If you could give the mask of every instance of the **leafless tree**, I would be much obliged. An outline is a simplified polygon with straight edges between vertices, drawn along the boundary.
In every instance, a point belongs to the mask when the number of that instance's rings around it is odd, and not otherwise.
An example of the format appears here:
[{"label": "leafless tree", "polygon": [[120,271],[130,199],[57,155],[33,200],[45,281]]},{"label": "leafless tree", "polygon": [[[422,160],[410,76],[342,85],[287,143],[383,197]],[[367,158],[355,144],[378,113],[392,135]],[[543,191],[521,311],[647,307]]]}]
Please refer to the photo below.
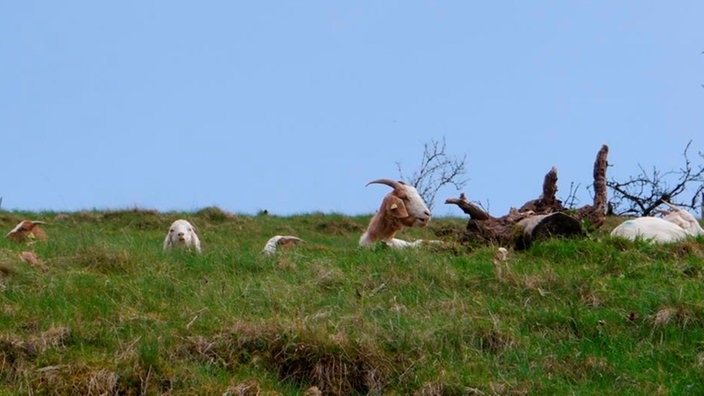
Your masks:
[{"label": "leafless tree", "polygon": [[[650,215],[664,200],[695,211],[698,207],[697,202],[704,193],[704,164],[693,164],[689,157],[688,152],[692,142],[690,140],[683,151],[684,166],[678,170],[662,172],[654,167],[650,173],[640,165],[640,174],[630,177],[625,181],[609,180],[607,185],[613,193],[609,205],[615,214],[626,215],[636,215],[641,216]],[[686,196],[691,196],[690,200],[677,199]],[[704,159],[704,154],[698,152],[699,157]],[[696,186],[692,190],[692,185]]]},{"label": "leafless tree", "polygon": [[417,190],[431,210],[434,204],[437,192],[444,186],[448,185],[452,185],[459,191],[464,187],[467,181],[463,177],[466,173],[466,155],[460,158],[449,156],[446,152],[446,142],[444,137],[441,142],[433,139],[428,143],[424,143],[424,151],[419,168],[410,177],[406,178],[399,162],[396,163],[401,179],[413,185]]}]

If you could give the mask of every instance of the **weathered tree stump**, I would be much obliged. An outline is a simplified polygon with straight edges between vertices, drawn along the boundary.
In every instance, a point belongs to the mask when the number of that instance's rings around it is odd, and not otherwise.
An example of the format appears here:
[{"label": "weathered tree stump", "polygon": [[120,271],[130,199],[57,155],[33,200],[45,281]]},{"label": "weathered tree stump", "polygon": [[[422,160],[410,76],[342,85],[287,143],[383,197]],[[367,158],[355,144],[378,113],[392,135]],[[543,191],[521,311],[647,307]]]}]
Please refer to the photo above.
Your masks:
[{"label": "weathered tree stump", "polygon": [[521,250],[529,248],[534,240],[548,239],[556,236],[563,237],[580,237],[585,235],[581,222],[577,219],[563,212],[550,213],[550,214],[530,216],[516,223],[516,229],[523,232],[515,237],[514,246],[515,250]]},{"label": "weathered tree stump", "polygon": [[446,199],[445,204],[455,204],[470,217],[462,240],[466,242],[471,241],[495,245],[512,246],[517,250],[528,249],[536,240],[558,237],[581,237],[586,235],[585,228],[594,229],[600,227],[604,222],[606,207],[606,174],[608,147],[604,145],[597,155],[593,170],[595,195],[593,205],[588,205],[574,211],[566,212],[561,201],[556,198],[557,186],[557,171],[554,166],[544,177],[542,195],[537,199],[526,202],[519,210],[511,209],[507,215],[498,218],[491,216],[478,206],[470,202],[463,193],[457,198]]}]

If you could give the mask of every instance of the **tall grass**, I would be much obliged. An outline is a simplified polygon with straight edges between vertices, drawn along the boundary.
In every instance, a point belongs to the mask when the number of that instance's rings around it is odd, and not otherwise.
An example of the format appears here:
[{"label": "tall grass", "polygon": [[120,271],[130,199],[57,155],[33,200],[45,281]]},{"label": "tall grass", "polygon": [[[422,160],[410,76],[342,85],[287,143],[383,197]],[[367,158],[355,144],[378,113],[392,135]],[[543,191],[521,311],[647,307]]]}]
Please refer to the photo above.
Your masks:
[{"label": "tall grass", "polygon": [[[704,239],[663,246],[610,239],[603,230],[578,240],[553,240],[537,243],[527,252],[511,252],[506,262],[494,261],[496,247],[464,246],[452,241],[465,225],[464,218],[434,219],[428,228],[404,231],[404,238],[446,238],[447,245],[416,250],[358,249],[356,243],[369,217],[314,213],[286,217],[233,215],[213,207],[193,213],[162,213],[140,210],[45,213],[0,212],[0,226],[8,230],[23,218],[47,220],[48,241],[21,246],[3,238],[0,244],[0,394],[303,394],[407,394],[430,395],[490,394],[704,394],[704,303],[701,289],[704,265]],[[170,222],[184,216],[197,226],[204,250],[202,256],[182,251],[162,252],[161,245]],[[307,241],[270,257],[260,254],[265,241],[274,234],[294,234]],[[32,265],[18,258],[22,251],[33,251],[41,262]]]}]

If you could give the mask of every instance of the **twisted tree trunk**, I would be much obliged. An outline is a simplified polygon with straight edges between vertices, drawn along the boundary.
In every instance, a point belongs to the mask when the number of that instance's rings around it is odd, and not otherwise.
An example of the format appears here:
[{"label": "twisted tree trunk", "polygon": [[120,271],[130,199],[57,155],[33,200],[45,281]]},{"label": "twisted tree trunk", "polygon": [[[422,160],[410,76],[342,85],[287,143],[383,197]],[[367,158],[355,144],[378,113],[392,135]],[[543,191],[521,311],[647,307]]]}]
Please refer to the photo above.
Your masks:
[{"label": "twisted tree trunk", "polygon": [[528,201],[517,210],[512,208],[508,214],[497,218],[490,215],[467,199],[463,192],[459,198],[448,198],[444,203],[456,205],[470,217],[462,241],[475,241],[487,244],[511,246],[518,250],[527,249],[537,240],[554,237],[580,237],[585,235],[583,223],[590,229],[598,228],[603,224],[606,210],[606,173],[608,148],[605,144],[598,153],[593,170],[595,194],[593,204],[582,207],[571,214],[566,212],[561,201],[556,198],[557,186],[557,171],[554,166],[544,177],[542,195],[537,199]]}]

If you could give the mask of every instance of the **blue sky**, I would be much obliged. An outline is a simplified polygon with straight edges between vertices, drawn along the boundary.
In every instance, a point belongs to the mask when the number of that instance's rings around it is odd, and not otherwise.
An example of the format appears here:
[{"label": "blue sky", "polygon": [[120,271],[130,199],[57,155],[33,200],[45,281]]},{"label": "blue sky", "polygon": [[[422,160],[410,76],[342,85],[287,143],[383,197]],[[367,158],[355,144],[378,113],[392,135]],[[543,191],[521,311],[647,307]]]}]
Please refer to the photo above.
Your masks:
[{"label": "blue sky", "polygon": [[[588,189],[595,155],[603,143],[610,147],[608,176],[623,179],[645,168],[676,169],[682,165],[684,147],[691,140],[690,158],[704,149],[704,56],[703,1],[604,1],[373,1],[344,2],[322,1],[119,1],[3,2],[0,6],[0,129],[5,167],[1,192],[3,209],[64,211],[133,208],[190,211],[213,205],[235,213],[254,213],[263,209],[282,215],[316,212],[372,214],[389,188],[365,183],[378,178],[399,178],[397,163],[409,174],[418,167],[425,142],[445,139],[447,154],[466,158],[468,181],[463,191],[497,217],[539,195],[543,176],[554,165],[558,170],[559,197],[566,198],[571,184],[578,185],[583,205],[591,201]],[[460,195],[451,187],[439,191],[434,214],[464,216],[456,207],[443,204],[444,199]]]}]

